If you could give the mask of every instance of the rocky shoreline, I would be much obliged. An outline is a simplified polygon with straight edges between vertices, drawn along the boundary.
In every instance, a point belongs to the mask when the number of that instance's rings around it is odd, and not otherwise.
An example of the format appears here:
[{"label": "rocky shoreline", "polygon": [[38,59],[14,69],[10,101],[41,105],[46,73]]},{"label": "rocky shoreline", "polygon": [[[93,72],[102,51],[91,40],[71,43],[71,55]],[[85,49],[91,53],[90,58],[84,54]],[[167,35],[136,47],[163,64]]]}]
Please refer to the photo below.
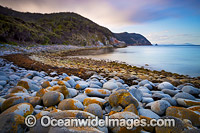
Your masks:
[{"label": "rocky shoreline", "polygon": [[[200,132],[200,91],[198,82],[200,79],[166,72],[151,71],[143,68],[139,68],[122,63],[116,62],[111,62],[103,60],[99,61],[95,60],[75,57],[69,57],[70,50],[66,57],[66,50],[63,55],[62,52],[56,53],[19,54],[2,56],[4,59],[0,58],[0,107],[1,111],[0,118],[0,131],[3,132],[154,132],[158,133],[163,132]],[[158,119],[173,118],[176,124],[175,127],[154,127],[150,126],[142,127],[135,127],[129,130],[124,127],[65,127],[61,128],[57,127],[50,127],[46,128],[42,127],[39,121],[45,114],[56,119],[63,118],[81,118],[86,119],[89,115],[92,119],[96,116],[103,119],[107,116],[111,118],[124,118],[141,119],[145,118],[148,122],[152,119]],[[24,122],[25,117],[33,113],[37,120],[37,124],[33,127],[27,127]],[[77,53],[78,50],[72,50],[72,53]],[[155,74],[159,77],[156,78]]]}]

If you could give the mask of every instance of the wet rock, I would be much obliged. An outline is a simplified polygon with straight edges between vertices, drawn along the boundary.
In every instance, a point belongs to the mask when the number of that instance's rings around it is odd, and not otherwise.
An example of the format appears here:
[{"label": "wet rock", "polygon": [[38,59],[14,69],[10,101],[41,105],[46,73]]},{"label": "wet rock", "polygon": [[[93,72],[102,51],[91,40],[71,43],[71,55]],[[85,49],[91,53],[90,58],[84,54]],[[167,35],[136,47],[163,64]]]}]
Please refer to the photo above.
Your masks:
[{"label": "wet rock", "polygon": [[20,115],[13,112],[11,113],[9,113],[4,115],[0,115],[0,119],[1,123],[0,124],[0,128],[2,133],[7,133],[11,132],[9,133],[14,132],[12,133],[17,132],[25,132],[25,129],[23,128],[24,126],[24,117]]},{"label": "wet rock", "polygon": [[11,80],[20,80],[20,77],[16,75],[12,74],[14,75],[10,75],[9,78]]},{"label": "wet rock", "polygon": [[89,84],[87,83],[78,83],[77,85],[76,83],[75,89],[79,90],[83,90],[89,86]]},{"label": "wet rock", "polygon": [[67,86],[59,85],[61,86],[57,85],[52,87],[51,86],[50,91],[54,91],[62,93],[64,96],[64,98],[68,98],[69,96],[69,92],[67,88],[65,87]]},{"label": "wet rock", "polygon": [[187,129],[181,132],[182,133],[199,133],[200,131],[200,129]]},{"label": "wet rock", "polygon": [[185,127],[185,126],[182,120],[178,118],[171,116],[165,116],[160,119],[172,119],[176,122],[174,123],[175,125],[174,126],[170,125],[172,126],[159,126],[161,127],[157,126],[155,128],[156,133],[179,133],[183,131]]},{"label": "wet rock", "polygon": [[43,109],[43,106],[39,105],[37,105],[33,108],[39,110]]},{"label": "wet rock", "polygon": [[154,89],[153,88],[149,83],[147,84],[145,84],[144,87],[148,88],[150,90]]},{"label": "wet rock", "polygon": [[182,89],[182,91],[188,93],[192,95],[196,95],[200,94],[200,89],[198,89],[192,86],[184,86]]},{"label": "wet rock", "polygon": [[88,112],[77,110],[66,110],[58,112],[48,114],[48,116],[52,117],[56,119],[66,118],[70,118],[71,116],[71,118],[86,119],[89,117],[91,118],[95,118],[95,115],[92,114]]},{"label": "wet rock", "polygon": [[4,81],[8,82],[9,80],[10,79],[6,76],[0,76],[0,81]]},{"label": "wet rock", "polygon": [[165,112],[167,108],[171,106],[170,103],[164,100],[157,100],[159,101],[155,101],[151,106],[151,110],[158,114],[159,115],[163,115]]},{"label": "wet rock", "polygon": [[0,83],[1,86],[5,86],[7,83],[7,81],[5,81],[1,80]]},{"label": "wet rock", "polygon": [[166,94],[170,94],[168,95],[173,96],[177,94],[178,92],[178,91],[166,89],[164,89],[161,91],[165,93]]},{"label": "wet rock", "polygon": [[153,83],[147,80],[143,80],[139,82],[138,85],[140,86],[144,86],[145,84],[149,84],[153,86],[154,86]]},{"label": "wet rock", "polygon": [[78,95],[78,90],[72,88],[68,88],[69,94],[69,96],[67,97],[72,98]]},{"label": "wet rock", "polygon": [[28,103],[30,103],[34,108],[36,105],[40,105],[42,100],[41,97],[27,97],[27,99]]},{"label": "wet rock", "polygon": [[104,82],[103,87],[104,89],[113,90],[118,88],[118,85],[116,83],[109,81],[105,83]]},{"label": "wet rock", "polygon": [[40,89],[36,94],[36,96],[41,97],[47,92],[49,92],[49,90],[45,89]]},{"label": "wet rock", "polygon": [[8,92],[9,93],[28,93],[28,92],[24,87],[20,86],[16,86],[14,87],[9,89]]},{"label": "wet rock", "polygon": [[200,105],[200,101],[190,100],[189,99],[177,98],[176,100],[179,105],[181,106],[188,107],[198,105]]},{"label": "wet rock", "polygon": [[148,97],[143,97],[142,99],[142,103],[150,103],[154,101],[152,98]]},{"label": "wet rock", "polygon": [[83,104],[79,101],[75,99],[70,99],[72,98],[68,99],[65,99],[61,101],[58,105],[58,109],[63,110],[83,110],[84,108]]},{"label": "wet rock", "polygon": [[188,99],[193,100],[197,99],[196,98],[190,94],[189,93],[181,92],[183,93],[179,93],[174,96],[175,99],[180,98]]},{"label": "wet rock", "polygon": [[3,112],[0,114],[0,116],[10,113],[14,112],[15,113],[25,117],[28,115],[32,114],[34,110],[33,106],[29,103],[21,103],[16,105],[15,105],[7,109]]},{"label": "wet rock", "polygon": [[46,88],[51,86],[49,81],[45,81],[41,84],[42,88]]},{"label": "wet rock", "polygon": [[138,89],[132,88],[128,91],[139,101],[143,100],[142,99],[142,91]]},{"label": "wet rock", "polygon": [[64,80],[65,81],[67,81],[70,85],[73,89],[76,85],[77,84],[74,79],[69,77],[65,77]]},{"label": "wet rock", "polygon": [[5,99],[1,97],[0,98],[0,111],[1,113],[1,109],[2,103],[7,99]]},{"label": "wet rock", "polygon": [[4,89],[2,88],[4,87],[0,85],[0,90]]},{"label": "wet rock", "polygon": [[142,90],[142,93],[147,93],[151,94],[152,92],[146,87],[142,86],[138,88],[141,92]]},{"label": "wet rock", "polygon": [[82,93],[83,94],[80,94],[73,98],[77,100],[78,100],[83,103],[83,102],[85,98],[89,98],[88,97],[86,94]]},{"label": "wet rock", "polygon": [[95,115],[96,116],[100,117],[98,118],[103,118],[103,112],[101,106],[98,104],[90,104],[83,110],[85,111]]},{"label": "wet rock", "polygon": [[35,115],[36,119],[40,119],[41,117],[50,113],[49,111],[45,111],[43,110],[41,111]]},{"label": "wet rock", "polygon": [[164,82],[160,84],[159,83],[158,88],[159,90],[168,89],[173,90],[174,88],[174,87],[171,83],[167,82]]},{"label": "wet rock", "polygon": [[146,93],[142,93],[143,97],[150,98],[152,97],[152,94]]},{"label": "wet rock", "polygon": [[97,129],[98,128],[90,127],[50,127],[49,131],[47,132],[50,133],[59,133],[57,132],[62,133],[67,133],[65,132],[74,133],[95,133],[93,132],[97,133],[101,133],[103,132]]},{"label": "wet rock", "polygon": [[163,94],[155,93],[152,95],[152,98],[157,99],[167,98],[171,98],[171,96],[167,94]]},{"label": "wet rock", "polygon": [[121,106],[114,106],[116,107],[112,107],[111,110],[112,111],[119,112],[123,109],[122,108]]},{"label": "wet rock", "polygon": [[166,113],[167,116],[172,116],[182,119],[189,119],[192,123],[192,125],[196,126],[200,126],[200,114],[198,114],[188,109],[181,107],[172,106],[172,107],[167,108]]},{"label": "wet rock", "polygon": [[103,89],[90,88],[86,88],[85,90],[85,94],[89,95],[87,96],[96,97],[106,97],[110,95],[111,93],[109,90]]},{"label": "wet rock", "polygon": [[43,95],[42,100],[43,98],[43,104],[47,107],[52,106],[57,104],[64,99],[64,95],[62,93],[54,91],[49,91],[51,92],[47,92]]},{"label": "wet rock", "polygon": [[28,90],[32,90],[37,91],[40,89],[37,85],[33,84],[30,80],[20,80],[17,85],[17,86],[21,86]]},{"label": "wet rock", "polygon": [[10,107],[20,103],[28,102],[28,101],[25,97],[19,96],[15,96],[11,97],[7,99],[3,102],[1,107],[1,111],[3,111],[9,108]]},{"label": "wet rock", "polygon": [[140,109],[138,110],[139,114],[139,115],[151,118],[158,119],[161,117],[149,109]]},{"label": "wet rock", "polygon": [[200,105],[196,105],[198,106],[194,106],[188,107],[188,109],[198,113],[200,114]]},{"label": "wet rock", "polygon": [[88,97],[84,99],[83,104],[83,105],[88,106],[89,104],[93,104],[94,103],[99,104],[102,108],[103,104],[107,101],[101,98],[95,97]]},{"label": "wet rock", "polygon": [[69,77],[73,78],[76,82],[77,81],[81,80],[81,78],[77,76],[73,76],[75,75]]},{"label": "wet rock", "polygon": [[132,112],[136,114],[137,115],[138,115],[138,111],[134,104],[131,104],[125,108],[124,111]]},{"label": "wet rock", "polygon": [[130,104],[134,104],[136,108],[140,105],[139,104],[136,98],[135,98],[127,91],[123,89],[121,90],[116,91],[109,96],[109,102],[112,107],[118,106],[122,106],[124,108]]},{"label": "wet rock", "polygon": [[101,88],[99,85],[95,84],[90,84],[89,87],[92,88]]},{"label": "wet rock", "polygon": [[161,91],[150,91],[154,94],[165,94]]},{"label": "wet rock", "polygon": [[176,106],[177,104],[176,100],[172,98],[163,98],[160,100],[164,100],[170,103],[172,107],[173,106]]},{"label": "wet rock", "polygon": [[[135,113],[129,112],[118,112],[120,113],[116,113],[112,115],[110,115],[111,120],[112,119],[139,119],[139,115],[138,117]],[[115,133],[118,132],[139,132],[143,129],[140,127],[134,127],[129,129],[128,130],[126,126],[123,127],[117,126],[113,127],[109,127],[110,130]]]}]

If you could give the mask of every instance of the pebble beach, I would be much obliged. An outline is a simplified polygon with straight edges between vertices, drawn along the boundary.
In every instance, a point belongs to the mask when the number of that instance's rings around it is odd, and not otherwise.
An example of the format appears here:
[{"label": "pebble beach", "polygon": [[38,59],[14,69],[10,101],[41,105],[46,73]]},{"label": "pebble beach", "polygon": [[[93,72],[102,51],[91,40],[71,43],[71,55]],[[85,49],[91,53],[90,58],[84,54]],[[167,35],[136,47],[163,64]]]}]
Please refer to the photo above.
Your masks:
[{"label": "pebble beach", "polygon": [[[152,71],[142,67],[140,68],[126,64],[122,62],[89,59],[76,57],[84,49],[70,46],[65,47],[67,51],[63,52],[64,46],[59,48],[51,47],[57,51],[49,52],[51,49],[46,50],[41,46],[40,50],[36,48],[24,49],[12,46],[12,49],[4,44],[0,60],[0,122],[1,132],[28,132],[32,133],[41,132],[92,132],[140,132],[144,133],[148,132],[163,133],[167,132],[178,133],[200,132],[200,81],[199,77],[190,77],[185,75],[181,75],[163,71]],[[122,127],[61,127],[54,127],[50,126],[46,128],[41,126],[40,119],[46,115],[54,119],[74,118],[85,119],[89,116],[92,118],[97,117],[104,120],[107,115],[109,118],[124,119],[130,118],[135,119],[146,119],[148,122],[152,119],[163,119],[170,118],[175,120],[175,127],[154,127],[150,126],[142,127],[140,126],[129,129]],[[25,123],[25,117],[32,114],[36,118],[37,122],[34,127],[28,127]]]}]

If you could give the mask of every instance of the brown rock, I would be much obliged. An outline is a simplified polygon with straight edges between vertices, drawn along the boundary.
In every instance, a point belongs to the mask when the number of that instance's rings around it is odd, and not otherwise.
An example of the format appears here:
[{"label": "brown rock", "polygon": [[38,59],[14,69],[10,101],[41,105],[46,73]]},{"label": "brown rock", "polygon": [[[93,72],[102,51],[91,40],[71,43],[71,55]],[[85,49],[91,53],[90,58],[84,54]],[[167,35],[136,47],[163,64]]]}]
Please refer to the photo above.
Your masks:
[{"label": "brown rock", "polygon": [[138,114],[138,113],[137,109],[134,104],[131,104],[125,108],[124,111],[132,112],[136,114],[137,116]]},{"label": "brown rock", "polygon": [[29,103],[22,103],[18,104],[9,108],[0,114],[0,116],[10,113],[14,112],[15,113],[25,117],[26,116],[32,114],[34,110],[33,106]]},{"label": "brown rock", "polygon": [[192,123],[192,125],[196,126],[200,126],[200,114],[198,114],[188,109],[181,107],[172,106],[172,107],[167,108],[166,113],[167,116],[172,116],[182,119],[189,119]]},{"label": "brown rock", "polygon": [[109,102],[112,107],[117,106],[122,106],[124,108],[130,104],[134,104],[136,108],[140,105],[139,104],[136,98],[135,98],[127,91],[123,89],[121,90],[116,91],[109,96]]},{"label": "brown rock", "polygon": [[75,99],[65,99],[61,101],[58,105],[58,109],[63,110],[83,110],[84,108],[83,104],[79,101]]}]

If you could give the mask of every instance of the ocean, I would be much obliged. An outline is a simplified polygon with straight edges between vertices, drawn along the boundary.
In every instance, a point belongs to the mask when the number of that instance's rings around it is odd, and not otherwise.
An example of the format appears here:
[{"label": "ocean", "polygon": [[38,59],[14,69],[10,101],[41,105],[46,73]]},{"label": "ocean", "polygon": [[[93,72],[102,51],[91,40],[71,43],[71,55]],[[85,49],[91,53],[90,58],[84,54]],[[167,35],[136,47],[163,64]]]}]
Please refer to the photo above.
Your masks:
[{"label": "ocean", "polygon": [[106,59],[116,61],[120,61],[125,62],[131,65],[134,65],[139,67],[143,66],[146,68],[153,70],[164,70],[170,72],[186,75],[192,76],[193,77],[200,76],[200,46],[129,46],[125,48],[120,48],[116,49],[112,52],[103,54],[93,55],[89,55],[85,57],[87,57],[97,59]]}]

